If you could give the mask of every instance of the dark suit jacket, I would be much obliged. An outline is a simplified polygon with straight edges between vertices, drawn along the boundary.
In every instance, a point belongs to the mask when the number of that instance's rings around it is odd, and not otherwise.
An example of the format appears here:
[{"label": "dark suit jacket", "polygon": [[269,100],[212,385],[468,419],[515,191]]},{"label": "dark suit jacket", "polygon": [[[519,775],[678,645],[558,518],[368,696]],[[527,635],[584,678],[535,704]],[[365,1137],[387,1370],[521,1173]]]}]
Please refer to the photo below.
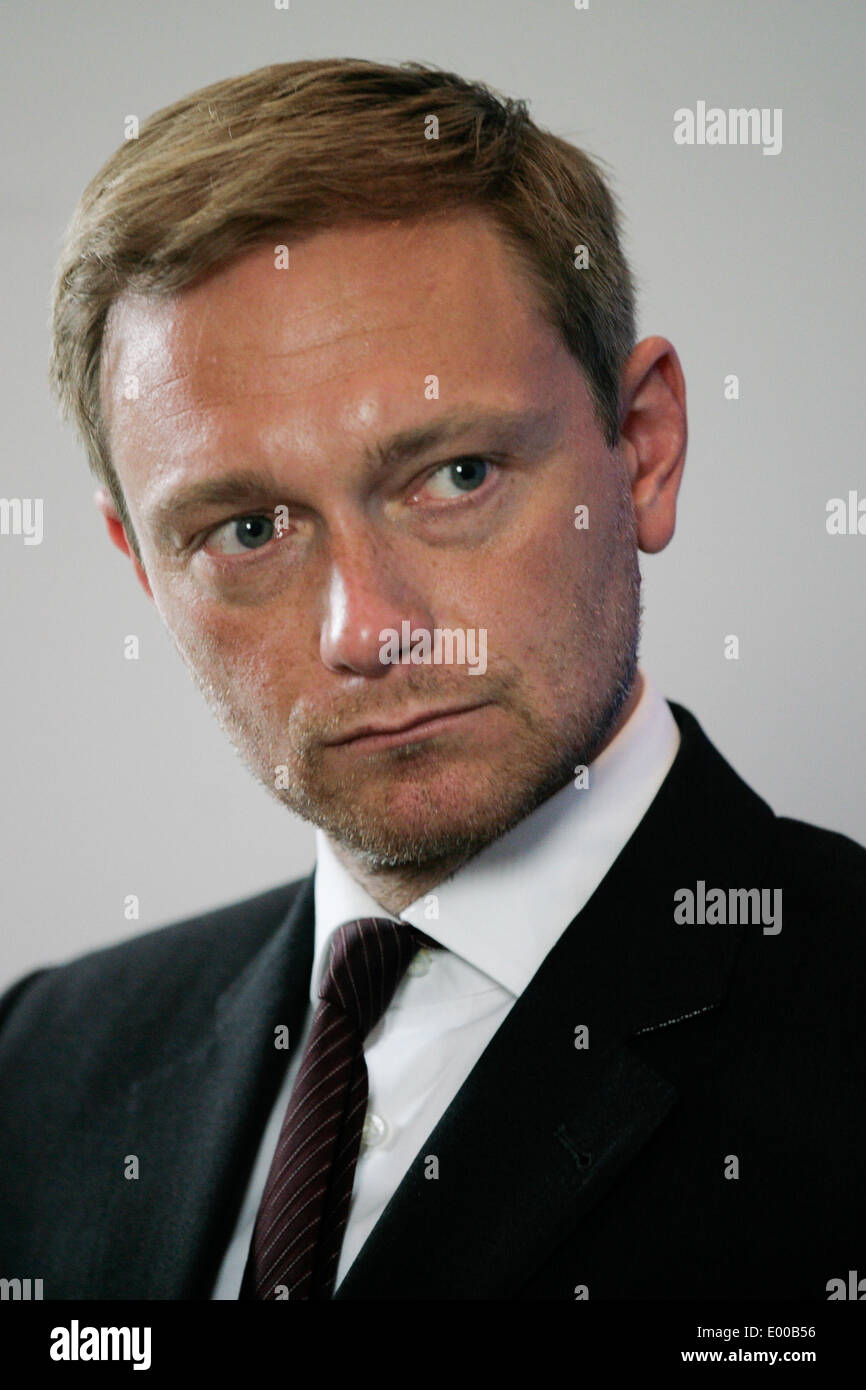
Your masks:
[{"label": "dark suit jacket", "polygon": [[[591,1298],[825,1298],[828,1280],[866,1269],[866,1175],[864,1171],[864,926],[866,851],[842,836],[779,817],[733,772],[686,710],[671,705],[683,734],[679,755],[652,806],[593,896],[556,943],[422,1148],[335,1295],[339,1299],[568,1299],[583,1285]],[[43,1278],[45,1298],[206,1299],[210,1293],[288,1055],[272,1046],[276,1024],[299,1036],[307,1003],[314,933],[312,875],[305,879],[27,977],[0,1000],[0,1277]],[[759,925],[680,925],[674,922],[674,893],[701,880],[709,887],[783,889],[782,931],[770,936]],[[438,1155],[439,1179],[424,1178],[424,1157]],[[127,1154],[139,1158],[138,1180],[123,1177]],[[589,1048],[574,1047],[578,1024],[589,1027]]]}]

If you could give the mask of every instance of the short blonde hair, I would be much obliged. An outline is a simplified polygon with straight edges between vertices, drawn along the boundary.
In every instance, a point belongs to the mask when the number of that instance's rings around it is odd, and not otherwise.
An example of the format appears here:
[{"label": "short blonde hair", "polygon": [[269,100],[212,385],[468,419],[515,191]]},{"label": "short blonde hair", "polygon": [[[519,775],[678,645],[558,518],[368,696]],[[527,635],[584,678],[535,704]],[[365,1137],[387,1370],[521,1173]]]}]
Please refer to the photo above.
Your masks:
[{"label": "short blonde hair", "polygon": [[[523,100],[505,99],[488,86],[426,64],[385,65],[357,58],[279,63],[202,88],[155,113],[108,159],[84,191],[71,221],[58,264],[53,292],[50,382],[65,416],[73,420],[83,439],[93,473],[108,488],[135,551],[139,550],[108,447],[100,397],[101,352],[110,305],[126,290],[159,297],[172,294],[277,232],[298,237],[343,224],[423,215],[467,205],[488,211],[537,290],[543,309],[584,371],[598,423],[610,448],[618,442],[621,369],[635,342],[633,281],[619,242],[619,215],[614,199],[593,159],[577,147],[535,125]],[[576,271],[574,253],[579,243],[588,247],[588,266]],[[434,115],[439,138],[424,138]]]}]

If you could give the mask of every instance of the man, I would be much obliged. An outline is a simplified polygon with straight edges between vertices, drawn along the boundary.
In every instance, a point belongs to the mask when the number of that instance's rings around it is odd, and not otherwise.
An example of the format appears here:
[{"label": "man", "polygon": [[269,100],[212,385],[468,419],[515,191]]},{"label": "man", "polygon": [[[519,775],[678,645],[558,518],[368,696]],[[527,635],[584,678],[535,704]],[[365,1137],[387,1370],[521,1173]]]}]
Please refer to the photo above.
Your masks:
[{"label": "man", "polygon": [[669,543],[687,443],[684,377],[674,347],[659,336],[635,341],[632,286],[611,197],[592,160],[531,123],[524,107],[444,72],[347,60],[278,65],[198,92],[149,120],[88,186],[69,234],[55,293],[53,381],[86,440],[109,537],[130,559],[206,698],[263,787],[317,826],[317,868],[308,878],[19,981],[0,1004],[4,1274],[40,1277],[52,1298],[385,1299],[826,1298],[829,1282],[863,1262],[861,940],[866,854],[846,838],[779,817],[725,763],[685,708],[667,704],[638,664],[639,552]]}]

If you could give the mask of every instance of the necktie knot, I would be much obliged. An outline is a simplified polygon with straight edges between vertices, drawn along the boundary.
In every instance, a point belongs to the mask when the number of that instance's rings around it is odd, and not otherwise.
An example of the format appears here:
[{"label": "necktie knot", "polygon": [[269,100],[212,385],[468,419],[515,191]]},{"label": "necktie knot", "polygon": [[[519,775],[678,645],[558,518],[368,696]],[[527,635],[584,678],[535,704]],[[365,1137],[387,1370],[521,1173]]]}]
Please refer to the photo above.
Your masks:
[{"label": "necktie knot", "polygon": [[368,1034],[384,1014],[408,965],[421,944],[433,948],[436,944],[412,927],[383,918],[363,918],[341,925],[334,934],[328,967],[319,990],[320,997],[341,1010],[351,1020],[362,1038]]}]

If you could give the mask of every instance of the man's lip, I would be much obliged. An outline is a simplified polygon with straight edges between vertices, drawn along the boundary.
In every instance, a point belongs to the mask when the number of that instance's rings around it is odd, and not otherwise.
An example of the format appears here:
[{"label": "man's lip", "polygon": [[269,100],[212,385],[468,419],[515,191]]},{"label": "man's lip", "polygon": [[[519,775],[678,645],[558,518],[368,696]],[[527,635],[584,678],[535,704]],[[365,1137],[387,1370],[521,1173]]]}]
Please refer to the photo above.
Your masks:
[{"label": "man's lip", "polygon": [[490,702],[482,701],[469,705],[457,706],[430,710],[419,713],[401,724],[389,726],[379,725],[365,725],[347,735],[335,740],[328,741],[327,746],[339,746],[365,737],[393,735],[410,731],[435,720],[480,708]]}]

